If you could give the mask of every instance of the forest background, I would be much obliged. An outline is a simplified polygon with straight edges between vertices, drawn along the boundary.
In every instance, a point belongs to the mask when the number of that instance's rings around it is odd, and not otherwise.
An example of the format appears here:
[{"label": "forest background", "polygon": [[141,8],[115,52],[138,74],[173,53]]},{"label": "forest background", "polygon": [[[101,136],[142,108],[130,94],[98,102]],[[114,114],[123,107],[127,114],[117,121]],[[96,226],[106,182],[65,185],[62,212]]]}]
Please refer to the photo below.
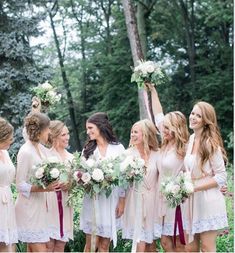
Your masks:
[{"label": "forest background", "polygon": [[[16,155],[20,146],[23,142],[22,133],[23,120],[30,110],[32,94],[31,88],[47,80],[62,94],[61,102],[50,108],[49,115],[51,119],[59,119],[65,122],[69,128],[71,134],[70,145],[70,152],[80,151],[86,139],[85,121],[90,114],[99,111],[103,111],[107,113],[121,143],[128,147],[130,129],[133,123],[139,119],[138,91],[136,85],[130,82],[132,71],[134,65],[125,21],[123,1],[111,0],[0,0],[0,116],[7,118],[15,127],[15,140],[10,151],[12,156]],[[193,104],[199,100],[204,100],[215,106],[225,146],[229,156],[230,163],[228,167],[229,181],[228,209],[231,209],[229,230],[224,232],[218,240],[218,245],[222,245],[220,251],[233,252],[233,165],[233,97],[233,1],[226,0],[133,0],[132,3],[144,58],[155,61],[164,69],[168,76],[168,82],[157,87],[158,92],[165,113],[174,110],[178,110],[182,112],[188,117]],[[77,239],[80,244],[70,243],[68,247],[70,251],[82,251],[83,240]],[[128,243],[121,241],[121,246],[115,251],[128,251]],[[76,235],[82,236],[77,227]],[[22,250],[20,245],[17,250]],[[75,215],[79,216],[79,210]]]}]

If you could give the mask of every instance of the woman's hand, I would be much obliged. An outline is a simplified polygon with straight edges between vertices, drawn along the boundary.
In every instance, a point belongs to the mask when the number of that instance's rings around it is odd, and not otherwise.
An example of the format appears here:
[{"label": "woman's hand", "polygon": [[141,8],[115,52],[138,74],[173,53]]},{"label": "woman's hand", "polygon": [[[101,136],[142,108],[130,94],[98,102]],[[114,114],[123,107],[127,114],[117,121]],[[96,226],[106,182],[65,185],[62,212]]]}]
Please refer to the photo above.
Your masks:
[{"label": "woman's hand", "polygon": [[46,187],[45,191],[49,192],[52,191],[56,191],[60,190],[60,183],[57,181],[55,181],[51,183]]},{"label": "woman's hand", "polygon": [[41,110],[41,102],[40,98],[39,98],[35,96],[32,98],[31,112],[40,112]]},{"label": "woman's hand", "polygon": [[59,185],[61,190],[64,191],[68,191],[70,186],[69,182],[60,182]]},{"label": "woman's hand", "polygon": [[120,197],[116,208],[116,218],[118,218],[122,216],[124,212],[125,204],[125,199],[124,197]]},{"label": "woman's hand", "polygon": [[228,191],[227,185],[223,185],[220,189],[221,193],[224,195],[226,195]]}]

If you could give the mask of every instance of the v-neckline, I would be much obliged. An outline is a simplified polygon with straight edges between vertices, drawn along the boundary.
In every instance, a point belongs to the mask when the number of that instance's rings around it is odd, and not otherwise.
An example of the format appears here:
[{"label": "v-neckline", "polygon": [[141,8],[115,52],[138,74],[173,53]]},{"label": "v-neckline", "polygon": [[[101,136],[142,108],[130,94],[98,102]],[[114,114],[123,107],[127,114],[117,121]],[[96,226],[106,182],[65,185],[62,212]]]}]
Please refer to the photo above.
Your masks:
[{"label": "v-neckline", "polygon": [[110,143],[108,143],[106,148],[104,156],[102,155],[98,146],[97,147],[97,148],[100,158],[102,158],[102,159],[106,157],[107,155],[109,144]]}]

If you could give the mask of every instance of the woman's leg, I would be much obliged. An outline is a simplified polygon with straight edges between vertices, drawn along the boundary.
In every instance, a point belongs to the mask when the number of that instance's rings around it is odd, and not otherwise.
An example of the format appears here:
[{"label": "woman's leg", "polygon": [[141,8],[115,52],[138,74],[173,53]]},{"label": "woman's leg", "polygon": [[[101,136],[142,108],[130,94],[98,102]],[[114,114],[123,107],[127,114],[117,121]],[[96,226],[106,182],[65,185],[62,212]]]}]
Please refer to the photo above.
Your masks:
[{"label": "woman's leg", "polygon": [[54,252],[55,243],[55,239],[51,239],[50,237],[50,241],[46,243],[48,253],[49,252]]},{"label": "woman's leg", "polygon": [[195,234],[194,236],[194,240],[190,243],[186,245],[185,246],[185,251],[188,252],[200,252],[200,236],[199,234]]},{"label": "woman's leg", "polygon": [[[86,243],[84,248],[84,252],[91,252],[91,234],[86,234]],[[96,235],[96,239],[95,252],[98,248],[99,242],[99,238],[101,237],[97,236]]]},{"label": "woman's leg", "polygon": [[15,244],[6,245],[5,243],[0,243],[0,252],[15,252]]},{"label": "woman's leg", "polygon": [[47,248],[46,243],[28,243],[27,248],[28,251],[31,252],[47,252]]},{"label": "woman's leg", "polygon": [[147,243],[143,241],[139,241],[141,242],[137,243],[137,247],[136,252],[145,252],[146,244]]},{"label": "woman's leg", "polygon": [[145,252],[158,252],[156,246],[156,240],[152,240],[154,241],[150,244],[151,243],[146,243]]},{"label": "woman's leg", "polygon": [[110,238],[99,237],[99,242],[98,246],[99,244],[98,251],[101,252],[109,252],[110,240]]},{"label": "woman's leg", "polygon": [[55,240],[54,252],[64,252],[64,247],[65,249],[66,242],[58,240]]},{"label": "woman's leg", "polygon": [[211,231],[207,231],[200,234],[201,246],[201,251],[204,252],[216,252],[216,242],[217,234],[217,230],[213,230]]},{"label": "woman's leg", "polygon": [[161,241],[161,246],[162,246],[165,252],[173,252],[175,251],[172,238],[171,236],[162,235],[161,238],[160,243]]}]

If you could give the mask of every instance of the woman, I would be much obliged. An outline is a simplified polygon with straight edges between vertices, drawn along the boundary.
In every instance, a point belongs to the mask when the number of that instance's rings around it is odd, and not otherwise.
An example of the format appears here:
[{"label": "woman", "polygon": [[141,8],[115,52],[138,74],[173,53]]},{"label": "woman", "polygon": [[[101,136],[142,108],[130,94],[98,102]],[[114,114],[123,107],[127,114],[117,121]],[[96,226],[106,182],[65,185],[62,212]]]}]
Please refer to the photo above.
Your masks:
[{"label": "woman", "polygon": [[[175,208],[168,207],[166,202],[160,191],[161,184],[166,177],[176,177],[180,171],[185,171],[184,164],[184,159],[186,152],[186,145],[189,138],[189,134],[187,126],[186,118],[180,111],[169,112],[164,117],[162,108],[156,89],[152,85],[148,85],[148,89],[150,89],[152,98],[152,106],[155,117],[156,124],[161,133],[162,139],[162,145],[159,153],[158,154],[157,164],[159,172],[157,196],[156,203],[157,201],[157,208],[155,226],[155,234],[157,237],[161,237],[161,244],[165,252],[181,252],[185,250],[183,245],[179,242],[179,236],[176,237],[176,245],[174,245],[173,241],[175,217]],[[187,222],[184,219],[184,229]],[[182,212],[185,208],[185,206],[182,206]]]},{"label": "woman", "polygon": [[[158,144],[156,136],[157,132],[153,123],[146,119],[137,122],[132,126],[130,138],[130,147],[127,153],[131,155],[140,157],[145,161],[146,171],[143,181],[139,187],[133,186],[127,193],[126,198],[126,202],[123,219],[123,229],[122,234],[124,239],[131,239],[135,241],[140,240],[137,244],[136,249],[137,252],[145,252],[156,251],[156,245],[154,233],[154,211],[156,207],[155,198],[156,200],[157,180],[158,173],[157,166],[157,156]],[[140,224],[136,224],[140,219]],[[140,195],[135,193],[138,193],[140,190]]]},{"label": "woman", "polygon": [[189,118],[189,126],[194,132],[194,134],[190,136],[189,144],[184,162],[185,166],[191,173],[194,184],[194,192],[192,196],[189,200],[191,223],[191,228],[189,231],[191,235],[194,235],[194,240],[189,244],[186,247],[188,251],[216,252],[216,239],[218,230],[228,226],[225,199],[219,188],[222,185],[226,184],[226,176],[225,165],[227,161],[226,153],[224,148],[223,143],[217,123],[216,113],[212,105],[206,102],[199,102],[194,105]]},{"label": "woman", "polygon": [[10,146],[13,141],[13,126],[4,119],[0,117],[0,252],[15,252],[15,245],[18,241],[17,228],[16,223],[15,212],[15,208],[12,194],[11,189],[11,185],[15,178],[15,168],[10,158],[7,150],[8,150]]},{"label": "woman", "polygon": [[[86,243],[84,251],[89,253],[91,249],[91,235],[94,226],[96,228],[97,244],[96,246],[99,252],[108,252],[109,250],[110,241],[113,240],[115,246],[116,240],[116,234],[120,224],[119,218],[122,216],[124,209],[125,193],[116,187],[108,198],[103,194],[96,195],[95,204],[95,219],[94,221],[93,206],[93,200],[86,195],[84,197],[82,210],[80,218],[80,227],[86,234]],[[116,137],[113,132],[111,125],[106,114],[100,112],[94,114],[87,119],[86,126],[88,140],[83,150],[83,155],[88,161],[92,154],[94,159],[101,159],[114,158],[119,155],[124,151],[123,145],[118,142]]]},{"label": "woman", "polygon": [[45,114],[39,113],[30,113],[25,119],[25,126],[28,138],[25,144],[23,144],[18,153],[17,158],[17,166],[16,181],[17,189],[19,193],[16,202],[16,218],[18,230],[19,240],[23,242],[27,243],[27,250],[30,252],[43,252],[47,251],[46,244],[49,240],[49,236],[47,214],[46,191],[53,191],[58,187],[58,183],[54,182],[49,185],[46,189],[35,185],[30,184],[30,178],[34,176],[34,166],[41,163],[46,159],[48,151],[41,143],[45,144],[48,140],[50,119]]},{"label": "woman", "polygon": [[[47,244],[48,252],[63,252],[66,243],[69,239],[73,239],[73,211],[72,207],[65,205],[68,198],[68,184],[65,182],[61,182],[60,185],[61,190],[55,192],[51,192],[47,193],[48,216],[49,222],[49,230],[50,242]],[[66,150],[69,144],[69,131],[65,124],[59,120],[55,120],[50,122],[50,131],[49,140],[51,147],[50,151],[50,155],[57,157],[58,161],[65,163],[65,164],[71,162],[74,156]],[[63,217],[64,218],[60,219],[60,213],[58,209],[58,200],[57,198],[58,194],[62,194],[62,207]],[[61,229],[63,229],[63,235],[61,235]]]}]

